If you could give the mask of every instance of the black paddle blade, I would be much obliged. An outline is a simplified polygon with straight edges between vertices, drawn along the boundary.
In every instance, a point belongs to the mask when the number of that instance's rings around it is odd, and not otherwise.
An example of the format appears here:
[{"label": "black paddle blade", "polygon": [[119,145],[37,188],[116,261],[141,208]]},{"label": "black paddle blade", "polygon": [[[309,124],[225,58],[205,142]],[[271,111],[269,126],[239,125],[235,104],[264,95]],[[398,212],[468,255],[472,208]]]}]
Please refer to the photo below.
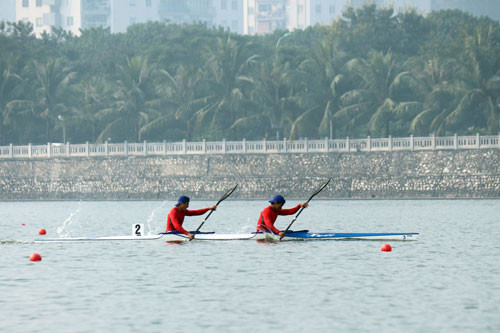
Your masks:
[{"label": "black paddle blade", "polygon": [[321,185],[311,196],[308,201],[309,202],[312,198],[318,194],[328,185],[331,180],[331,178],[329,178],[326,182]]},{"label": "black paddle blade", "polygon": [[235,191],[238,186],[238,184],[236,184],[233,188],[229,189],[219,200],[216,205],[217,205],[221,202],[227,198]]}]

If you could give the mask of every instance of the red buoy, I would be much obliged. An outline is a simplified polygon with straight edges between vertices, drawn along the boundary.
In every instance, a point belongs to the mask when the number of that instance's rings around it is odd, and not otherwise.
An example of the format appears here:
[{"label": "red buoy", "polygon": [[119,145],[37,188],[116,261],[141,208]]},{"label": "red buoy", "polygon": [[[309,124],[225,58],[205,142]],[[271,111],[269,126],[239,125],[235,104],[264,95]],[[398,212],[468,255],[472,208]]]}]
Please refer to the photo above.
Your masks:
[{"label": "red buoy", "polygon": [[33,253],[29,259],[31,261],[40,261],[42,260],[41,256],[37,253]]},{"label": "red buoy", "polygon": [[391,252],[392,250],[391,246],[389,245],[391,244],[385,244],[381,247],[381,251],[387,252]]},{"label": "red buoy", "polygon": [[39,230],[38,234],[41,235],[45,235],[46,234],[46,230],[43,228]]},{"label": "red buoy", "polygon": [[25,223],[21,223],[21,226],[25,226]]}]

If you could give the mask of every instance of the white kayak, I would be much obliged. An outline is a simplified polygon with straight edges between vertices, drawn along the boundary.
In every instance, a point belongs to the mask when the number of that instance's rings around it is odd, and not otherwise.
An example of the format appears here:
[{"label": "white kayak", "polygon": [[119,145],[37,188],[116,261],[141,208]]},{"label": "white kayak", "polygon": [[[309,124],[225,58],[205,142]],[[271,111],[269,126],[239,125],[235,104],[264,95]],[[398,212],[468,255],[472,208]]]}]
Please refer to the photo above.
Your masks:
[{"label": "white kayak", "polygon": [[[406,241],[418,239],[418,233],[312,233],[307,230],[299,231],[288,231],[285,236],[281,241],[300,240],[397,240]],[[155,235],[132,236],[110,236],[102,237],[58,238],[36,239],[35,242],[82,242],[105,241],[154,241],[156,240],[172,242],[181,241],[190,241],[186,235],[175,232],[168,232]],[[245,240],[256,240],[279,241],[279,236],[271,233],[256,232],[243,234],[221,234],[213,232],[202,232],[195,235],[195,240],[202,241]]]}]

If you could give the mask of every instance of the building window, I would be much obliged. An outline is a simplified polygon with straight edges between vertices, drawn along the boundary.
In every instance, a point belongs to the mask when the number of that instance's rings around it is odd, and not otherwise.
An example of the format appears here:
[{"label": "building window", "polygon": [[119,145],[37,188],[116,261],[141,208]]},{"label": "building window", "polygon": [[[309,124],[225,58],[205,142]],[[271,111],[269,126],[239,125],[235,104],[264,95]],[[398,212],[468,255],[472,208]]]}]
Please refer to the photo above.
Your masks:
[{"label": "building window", "polygon": [[331,14],[335,14],[335,6],[334,5],[330,5],[329,9],[329,13]]},{"label": "building window", "polygon": [[316,13],[319,14],[321,13],[321,4],[317,4],[316,7]]},{"label": "building window", "polygon": [[29,22],[29,18],[27,17],[25,17],[21,20],[25,23]]},{"label": "building window", "polygon": [[302,5],[298,5],[297,10],[298,14],[302,14],[304,10],[304,6]]},{"label": "building window", "polygon": [[136,5],[136,1],[134,0],[129,0],[129,6],[135,6]]},{"label": "building window", "polygon": [[42,0],[36,0],[36,7],[41,7],[42,5]]},{"label": "building window", "polygon": [[152,1],[150,0],[146,0],[146,7],[152,7]]},{"label": "building window", "polygon": [[73,26],[74,22],[74,20],[73,16],[68,16],[67,19],[67,26]]},{"label": "building window", "polygon": [[43,21],[42,17],[37,17],[36,20],[36,26],[39,27],[43,25]]},{"label": "building window", "polygon": [[26,7],[25,8],[29,7],[29,0],[23,0],[22,3],[22,7]]},{"label": "building window", "polygon": [[249,34],[254,34],[254,30],[255,31],[253,26],[252,26],[248,28]]},{"label": "building window", "polygon": [[221,9],[227,9],[227,0],[221,0]]},{"label": "building window", "polygon": [[233,20],[231,24],[231,29],[234,33],[235,32],[238,30],[238,22],[237,20]]},{"label": "building window", "polygon": [[130,21],[130,25],[132,25],[136,23],[136,17],[131,17],[129,23]]},{"label": "building window", "polygon": [[253,15],[254,13],[254,7],[249,7],[248,10],[248,15]]},{"label": "building window", "polygon": [[238,10],[238,5],[237,0],[232,0],[232,10]]}]

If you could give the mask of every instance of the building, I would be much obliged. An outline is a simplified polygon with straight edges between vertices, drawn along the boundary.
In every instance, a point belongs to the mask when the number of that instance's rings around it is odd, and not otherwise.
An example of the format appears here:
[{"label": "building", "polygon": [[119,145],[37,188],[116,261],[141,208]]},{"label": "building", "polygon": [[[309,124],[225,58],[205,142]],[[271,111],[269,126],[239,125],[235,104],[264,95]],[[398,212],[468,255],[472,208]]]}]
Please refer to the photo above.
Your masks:
[{"label": "building", "polygon": [[34,27],[34,31],[38,37],[44,32],[51,32],[52,27],[62,28],[77,35],[80,35],[80,29],[85,29],[99,27],[110,27],[111,32],[125,32],[128,25],[141,22],[145,22],[159,19],[158,13],[159,5],[159,0],[16,0],[16,19],[32,23]]}]

